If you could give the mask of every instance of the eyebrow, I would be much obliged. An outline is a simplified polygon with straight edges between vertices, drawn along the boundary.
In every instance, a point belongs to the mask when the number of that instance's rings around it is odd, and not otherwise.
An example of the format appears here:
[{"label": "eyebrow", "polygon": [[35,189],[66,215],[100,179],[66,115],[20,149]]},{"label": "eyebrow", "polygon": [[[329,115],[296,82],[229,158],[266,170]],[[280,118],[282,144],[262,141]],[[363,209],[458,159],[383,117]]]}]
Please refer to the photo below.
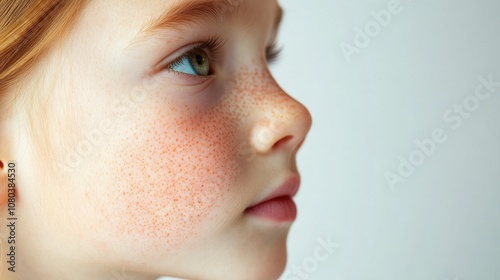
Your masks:
[{"label": "eyebrow", "polygon": [[[242,0],[194,0],[192,1],[182,2],[172,7],[160,15],[158,18],[143,26],[140,31],[135,37],[127,48],[139,42],[146,41],[159,31],[166,29],[180,29],[191,24],[221,21],[227,16],[233,14],[237,14],[242,3]],[[283,16],[283,12],[282,8],[278,6],[274,27],[277,29],[281,22]]]}]

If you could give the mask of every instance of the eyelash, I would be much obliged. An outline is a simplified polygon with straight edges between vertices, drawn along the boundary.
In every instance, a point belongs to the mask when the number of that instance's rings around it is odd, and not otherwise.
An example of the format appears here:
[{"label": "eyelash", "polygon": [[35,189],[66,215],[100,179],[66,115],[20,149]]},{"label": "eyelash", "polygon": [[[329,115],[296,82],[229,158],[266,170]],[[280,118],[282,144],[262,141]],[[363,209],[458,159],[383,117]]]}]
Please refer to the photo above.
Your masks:
[{"label": "eyelash", "polygon": [[[224,42],[220,37],[215,36],[198,45],[192,47],[186,51],[180,56],[172,62],[165,67],[168,71],[177,72],[172,70],[173,67],[180,65],[185,58],[189,57],[192,53],[200,50],[204,50],[212,61],[217,61],[220,56],[221,49]],[[282,48],[277,46],[276,42],[270,46],[266,48],[266,60],[268,64],[272,64],[279,60],[282,50]]]},{"label": "eyelash", "polygon": [[181,64],[184,59],[189,57],[192,53],[200,50],[204,50],[208,55],[209,59],[217,61],[220,56],[220,52],[223,44],[224,43],[220,37],[213,37],[202,43],[198,45],[192,47],[186,51],[180,56],[172,62],[168,64],[165,68],[170,71],[175,72],[172,68]]},{"label": "eyelash", "polygon": [[279,48],[276,42],[270,46],[266,48],[266,59],[268,63],[268,64],[272,64],[278,61],[282,52],[282,48],[280,46]]}]

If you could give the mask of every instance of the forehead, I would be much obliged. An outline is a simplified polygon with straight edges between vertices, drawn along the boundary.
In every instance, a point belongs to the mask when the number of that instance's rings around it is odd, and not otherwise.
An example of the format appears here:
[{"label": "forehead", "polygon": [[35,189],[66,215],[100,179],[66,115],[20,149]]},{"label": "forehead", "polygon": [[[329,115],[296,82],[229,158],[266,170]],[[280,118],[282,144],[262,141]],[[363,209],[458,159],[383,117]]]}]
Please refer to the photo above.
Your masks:
[{"label": "forehead", "polygon": [[[221,21],[228,18],[232,15],[239,21],[254,22],[257,18],[264,18],[268,13],[275,18],[277,26],[281,17],[281,10],[277,4],[277,0],[150,0],[146,1],[136,0],[95,0],[88,6],[87,13],[90,17],[94,28],[101,30],[109,28],[118,35],[121,31],[125,31],[130,36],[134,35],[132,39],[145,35],[146,36],[160,29],[174,28],[193,23],[198,23],[201,27],[208,21]],[[120,38],[124,38],[125,34],[120,34]],[[266,13],[262,13],[264,9]]]},{"label": "forehead", "polygon": [[[218,14],[229,14],[237,10],[252,7],[249,4],[256,2],[272,2],[275,0],[184,0],[149,0],[145,1],[141,0],[92,0],[88,6],[90,16],[101,17],[101,21],[106,18],[113,19],[121,18],[124,23],[144,23],[141,25],[147,25],[147,23],[153,23],[157,21],[162,17],[169,14],[181,13],[195,7],[193,16],[198,15],[201,9],[199,8],[204,6],[208,9],[216,9],[223,12]],[[124,25],[128,26],[129,24]]]}]

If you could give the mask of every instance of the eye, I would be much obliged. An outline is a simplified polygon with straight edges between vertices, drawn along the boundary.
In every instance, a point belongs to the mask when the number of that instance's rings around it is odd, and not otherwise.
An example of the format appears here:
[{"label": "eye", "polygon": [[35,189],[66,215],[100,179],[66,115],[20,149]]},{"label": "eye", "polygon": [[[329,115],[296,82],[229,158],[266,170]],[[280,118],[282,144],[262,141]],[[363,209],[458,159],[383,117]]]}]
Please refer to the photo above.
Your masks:
[{"label": "eye", "polygon": [[219,37],[214,37],[195,46],[186,51],[176,59],[165,67],[169,71],[195,76],[207,77],[213,74],[213,66],[211,62],[217,61],[223,42]]},{"label": "eye", "polygon": [[210,75],[211,69],[210,60],[207,54],[204,50],[199,48],[196,48],[189,51],[173,62],[167,68],[172,71],[179,72],[191,75],[200,76],[206,76]]}]

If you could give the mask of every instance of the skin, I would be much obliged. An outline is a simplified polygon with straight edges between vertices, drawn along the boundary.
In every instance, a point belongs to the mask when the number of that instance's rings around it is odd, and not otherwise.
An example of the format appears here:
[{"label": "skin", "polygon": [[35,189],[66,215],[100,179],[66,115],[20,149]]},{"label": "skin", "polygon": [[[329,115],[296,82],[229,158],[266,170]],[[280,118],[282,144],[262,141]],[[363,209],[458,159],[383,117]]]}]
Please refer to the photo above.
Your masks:
[{"label": "skin", "polygon": [[[268,0],[241,1],[238,16],[228,15],[222,21],[191,25],[182,30],[172,28],[129,47],[142,25],[180,1],[92,1],[67,37],[26,77],[22,85],[33,86],[36,77],[54,81],[51,87],[36,91],[46,98],[48,115],[40,118],[51,125],[46,133],[50,144],[43,148],[50,156],[39,156],[40,142],[18,124],[27,122],[25,114],[15,114],[5,123],[11,136],[19,141],[9,141],[8,156],[17,162],[18,218],[17,275],[25,279],[109,279],[123,272],[135,279],[152,279],[164,275],[188,279],[276,279],[283,271],[286,261],[286,239],[291,223],[278,223],[247,215],[243,211],[252,204],[261,200],[293,174],[298,174],[295,157],[311,126],[311,116],[305,107],[284,92],[270,75],[265,58],[265,49],[276,38],[275,17],[278,3]],[[158,72],[152,70],[175,58],[185,46],[207,39],[207,35],[217,34],[225,40],[217,61],[210,61],[215,71],[209,79],[202,79],[165,70]],[[8,212],[3,204],[1,214]]]}]

